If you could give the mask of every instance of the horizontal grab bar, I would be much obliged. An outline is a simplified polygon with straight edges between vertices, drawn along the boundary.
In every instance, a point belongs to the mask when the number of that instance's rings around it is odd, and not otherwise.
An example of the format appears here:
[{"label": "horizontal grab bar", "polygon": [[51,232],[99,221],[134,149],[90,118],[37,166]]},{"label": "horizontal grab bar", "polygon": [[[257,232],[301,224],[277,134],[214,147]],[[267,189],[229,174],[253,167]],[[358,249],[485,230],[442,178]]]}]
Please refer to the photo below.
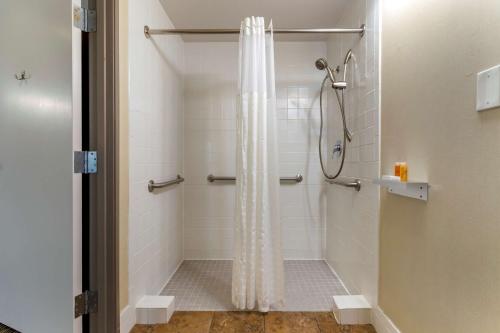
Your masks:
[{"label": "horizontal grab bar", "polygon": [[352,181],[342,181],[334,179],[334,180],[329,179],[325,179],[325,181],[331,184],[339,185],[342,186],[350,188],[354,188],[355,190],[359,192],[361,189],[361,182],[359,179],[355,179]]},{"label": "horizontal grab bar", "polygon": [[[215,176],[211,174],[207,176],[207,180],[210,182],[221,181],[236,181],[236,177],[224,176]],[[295,175],[297,176],[291,177],[281,177],[280,180],[282,182],[292,182],[299,183],[303,181],[303,176],[299,174]]]},{"label": "horizontal grab bar", "polygon": [[176,179],[168,181],[162,182],[157,183],[152,180],[151,179],[148,183],[148,188],[149,192],[153,192],[154,190],[155,189],[162,188],[177,184],[184,182],[185,179],[179,175],[177,175]]}]

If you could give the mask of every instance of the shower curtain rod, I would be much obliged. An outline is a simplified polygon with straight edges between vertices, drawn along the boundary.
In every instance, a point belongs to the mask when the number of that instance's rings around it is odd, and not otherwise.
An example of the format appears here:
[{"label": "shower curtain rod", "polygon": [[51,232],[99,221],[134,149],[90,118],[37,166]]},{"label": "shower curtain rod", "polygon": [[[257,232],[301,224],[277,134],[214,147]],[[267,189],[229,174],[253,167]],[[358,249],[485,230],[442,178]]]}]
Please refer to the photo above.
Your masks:
[{"label": "shower curtain rod", "polygon": [[[188,34],[194,35],[207,34],[239,34],[241,29],[151,29],[147,24],[144,28],[144,33],[147,39],[154,35],[159,35]],[[278,34],[297,34],[320,33],[340,33],[345,34],[352,33],[356,33],[363,37],[365,30],[365,23],[359,28],[341,28],[307,29],[279,29],[277,28],[273,29],[273,33]]]}]

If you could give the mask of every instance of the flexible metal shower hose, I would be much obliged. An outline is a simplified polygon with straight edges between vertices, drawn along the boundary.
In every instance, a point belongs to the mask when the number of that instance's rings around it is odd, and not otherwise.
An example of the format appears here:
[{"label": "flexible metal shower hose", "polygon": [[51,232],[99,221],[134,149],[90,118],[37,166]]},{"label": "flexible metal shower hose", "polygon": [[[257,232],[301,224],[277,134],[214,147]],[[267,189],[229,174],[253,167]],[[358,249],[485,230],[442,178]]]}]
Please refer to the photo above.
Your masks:
[{"label": "flexible metal shower hose", "polygon": [[320,95],[320,130],[318,147],[319,149],[319,156],[321,168],[325,178],[332,180],[337,178],[340,174],[343,168],[345,159],[346,143],[348,138],[347,131],[346,121],[345,117],[344,96],[344,90],[342,89],[340,95],[336,88],[335,91],[339,106],[342,119],[343,127],[343,138],[342,147],[341,162],[339,167],[337,171],[333,176],[328,174],[324,166],[322,152],[322,146],[323,124],[323,93],[325,82],[328,78],[327,74],[321,84]]}]

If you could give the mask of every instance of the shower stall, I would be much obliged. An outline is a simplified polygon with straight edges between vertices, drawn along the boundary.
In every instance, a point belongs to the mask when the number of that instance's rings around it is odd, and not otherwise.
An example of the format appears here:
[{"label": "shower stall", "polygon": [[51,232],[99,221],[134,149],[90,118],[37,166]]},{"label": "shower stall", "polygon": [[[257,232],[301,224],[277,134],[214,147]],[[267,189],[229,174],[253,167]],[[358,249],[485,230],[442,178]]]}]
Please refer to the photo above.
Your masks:
[{"label": "shower stall", "polygon": [[[175,295],[175,309],[189,311],[224,311],[236,309],[231,301],[231,277],[234,241],[238,82],[238,43],[235,29],[174,29],[186,25],[172,1],[130,1],[129,51],[130,91],[130,188],[128,300],[123,306],[122,318],[145,295]],[[378,102],[378,1],[346,1],[342,9],[328,25],[340,29],[287,29],[274,17],[275,33],[274,53],[279,154],[281,239],[285,270],[285,306],[273,310],[298,311],[332,311],[334,295],[362,294],[372,306],[377,303],[377,258],[378,190],[370,181],[379,174],[378,141],[379,111]]]},{"label": "shower stall", "polygon": [[[238,43],[199,43],[193,42],[186,45],[185,117],[184,150],[185,155],[184,216],[184,260],[196,260],[184,262],[162,294],[177,296],[177,308],[184,310],[232,310],[231,297],[231,261],[233,254],[233,233],[235,210],[235,183],[231,180],[206,181],[209,173],[218,176],[234,176],[236,172],[236,119],[238,87]],[[324,74],[314,69],[314,60],[320,56],[327,56],[325,42],[279,42],[275,42],[275,65],[279,134],[279,168],[281,177],[292,177],[290,181],[282,181],[280,191],[280,205],[282,232],[282,243],[286,274],[286,297],[285,310],[330,310],[332,301],[329,295],[346,293],[339,281],[322,260],[325,247],[326,212],[325,199],[325,185],[321,173],[317,151],[319,128],[319,93]],[[293,175],[300,175],[300,182],[294,179]]]}]

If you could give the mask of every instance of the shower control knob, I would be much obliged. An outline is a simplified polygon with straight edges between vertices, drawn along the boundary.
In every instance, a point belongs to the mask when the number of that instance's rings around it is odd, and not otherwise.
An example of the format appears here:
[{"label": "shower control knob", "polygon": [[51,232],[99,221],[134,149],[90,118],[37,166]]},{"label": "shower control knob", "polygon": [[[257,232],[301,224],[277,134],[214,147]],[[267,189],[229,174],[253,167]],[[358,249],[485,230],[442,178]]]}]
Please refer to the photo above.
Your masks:
[{"label": "shower control knob", "polygon": [[333,158],[337,158],[341,156],[342,150],[342,144],[340,140],[339,141],[338,139],[333,148]]}]

